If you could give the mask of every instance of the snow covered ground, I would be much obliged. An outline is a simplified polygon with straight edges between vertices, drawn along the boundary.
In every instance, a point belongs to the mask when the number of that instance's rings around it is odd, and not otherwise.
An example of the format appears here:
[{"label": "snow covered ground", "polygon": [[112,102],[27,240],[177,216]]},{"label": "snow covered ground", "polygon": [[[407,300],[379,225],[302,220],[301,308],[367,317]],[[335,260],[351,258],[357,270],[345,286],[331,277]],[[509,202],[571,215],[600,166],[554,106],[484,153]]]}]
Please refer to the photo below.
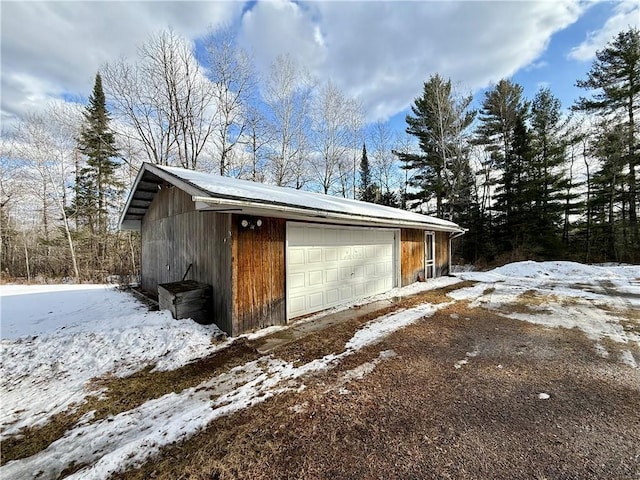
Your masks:
[{"label": "snow covered ground", "polygon": [[[0,430],[2,437],[15,435],[22,427],[42,425],[54,414],[68,409],[92,393],[87,388],[89,379],[108,374],[124,376],[150,365],[160,369],[172,369],[226,346],[233,340],[214,340],[220,333],[214,326],[202,326],[190,321],[174,321],[167,312],[149,312],[128,295],[106,286],[2,286],[0,290],[2,325],[0,381]],[[69,478],[106,478],[110,473],[148,459],[164,445],[189,436],[217,418],[254,405],[285,391],[304,390],[304,375],[332,368],[361,349],[449,304],[425,304],[372,320],[355,333],[342,350],[297,366],[270,354],[245,363],[190,388],[147,401],[136,408],[105,419],[93,420],[89,414],[47,448],[28,458],[12,461],[0,468],[1,478],[55,478],[70,465],[87,465]],[[638,331],[625,325],[623,312],[640,311],[640,266],[589,266],[566,262],[519,262],[487,272],[462,272],[458,278],[480,282],[475,286],[453,291],[450,295],[453,300],[466,300],[515,319],[556,327],[579,328],[595,341],[594,346],[603,357],[607,349],[598,342],[604,337],[624,344],[628,366],[637,368],[636,358],[640,355],[640,338]],[[348,381],[360,378],[373,370],[378,362],[394,357],[394,352],[387,352],[375,360],[344,374],[337,385],[341,392]],[[375,299],[391,298],[461,281],[448,278],[395,290]]]},{"label": "snow covered ground", "polygon": [[0,386],[1,405],[0,412],[0,438],[14,434],[24,427],[40,425],[56,414],[83,400],[91,391],[86,387],[89,380],[109,373],[118,376],[125,376],[151,365],[158,369],[172,369],[224,347],[228,342],[211,342],[223,333],[215,326],[202,326],[190,320],[175,321],[168,312],[151,312],[129,294],[118,291],[115,287],[103,285],[48,285],[30,286],[0,286],[1,345]]},{"label": "snow covered ground", "polygon": [[[480,282],[473,287],[452,292],[451,297],[457,300],[471,300],[471,306],[480,306],[497,312],[507,317],[552,327],[578,328],[595,340],[606,338],[623,343],[631,342],[632,347],[640,345],[640,331],[633,329],[625,329],[626,313],[630,311],[640,312],[640,266],[594,266],[568,262],[540,262],[526,261],[506,265],[487,272],[466,272],[458,274],[460,278]],[[515,306],[520,306],[523,311],[513,311]]]}]

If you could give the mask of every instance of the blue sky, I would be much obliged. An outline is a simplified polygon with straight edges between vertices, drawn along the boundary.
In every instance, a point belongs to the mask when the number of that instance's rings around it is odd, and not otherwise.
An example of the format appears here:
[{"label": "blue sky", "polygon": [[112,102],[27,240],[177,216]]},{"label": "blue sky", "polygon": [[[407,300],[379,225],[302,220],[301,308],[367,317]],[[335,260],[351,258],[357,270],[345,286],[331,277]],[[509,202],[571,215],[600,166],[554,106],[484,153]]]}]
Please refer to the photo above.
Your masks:
[{"label": "blue sky", "polygon": [[484,89],[502,78],[509,78],[523,85],[527,97],[532,99],[540,85],[548,85],[567,109],[580,92],[573,85],[590,68],[594,52],[603,47],[618,31],[639,24],[640,8],[638,1],[598,2],[576,0],[500,2],[465,1],[360,2],[356,1],[294,2],[279,0],[266,2],[60,2],[1,2],[2,79],[1,103],[3,127],[52,101],[72,101],[85,98],[91,90],[95,74],[102,65],[122,57],[134,58],[136,49],[150,34],[169,27],[194,41],[223,24],[236,26],[241,43],[253,52],[258,68],[264,71],[278,54],[289,53],[302,64],[319,80],[331,79],[349,95],[359,98],[365,110],[367,121],[390,120],[395,129],[404,129],[404,118],[413,99],[420,94],[423,82],[434,72],[449,77],[465,91],[474,93],[478,108]]}]

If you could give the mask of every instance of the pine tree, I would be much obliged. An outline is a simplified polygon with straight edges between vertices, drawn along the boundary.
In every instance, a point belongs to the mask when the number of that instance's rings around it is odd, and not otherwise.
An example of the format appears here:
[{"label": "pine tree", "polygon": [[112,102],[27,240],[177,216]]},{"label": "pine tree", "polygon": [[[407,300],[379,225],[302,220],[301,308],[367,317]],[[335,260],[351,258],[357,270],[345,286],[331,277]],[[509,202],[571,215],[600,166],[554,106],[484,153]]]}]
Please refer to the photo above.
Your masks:
[{"label": "pine tree", "polygon": [[398,195],[394,191],[390,190],[386,190],[383,192],[378,194],[378,198],[375,203],[396,208],[400,207],[400,201]]},{"label": "pine tree", "polygon": [[115,143],[115,136],[109,125],[110,117],[106,107],[106,101],[103,89],[101,76],[97,73],[94,87],[84,114],[85,121],[78,142],[78,149],[86,158],[86,166],[77,171],[77,178],[75,206],[77,218],[85,218],[92,233],[97,235],[98,245],[98,257],[102,258],[104,254],[104,241],[108,228],[108,213],[123,186],[117,177],[117,171],[119,164],[113,159],[118,153]]},{"label": "pine tree", "polygon": [[379,189],[377,185],[372,182],[372,177],[365,144],[363,144],[363,147],[360,165],[360,185],[359,200],[372,203],[376,203],[377,198],[379,195]]},{"label": "pine tree", "polygon": [[532,243],[532,237],[535,237],[536,230],[531,226],[536,226],[534,210],[532,206],[538,193],[535,185],[532,181],[535,177],[530,173],[533,154],[532,149],[532,134],[526,123],[525,112],[521,112],[516,118],[513,132],[511,160],[505,171],[505,178],[508,174],[510,187],[508,196],[498,196],[498,200],[502,200],[510,205],[509,229],[511,237],[509,242],[513,248],[518,248]]},{"label": "pine tree", "polygon": [[436,203],[435,214],[439,216],[451,216],[451,200],[456,179],[452,175],[455,163],[463,163],[468,161],[464,138],[465,132],[473,120],[476,112],[467,110],[471,102],[471,97],[456,98],[450,80],[445,80],[436,74],[424,83],[422,95],[415,99],[411,109],[413,115],[406,115],[407,128],[406,132],[418,138],[420,153],[398,153],[400,161],[404,163],[403,169],[416,171],[408,185],[416,190],[413,194],[407,194],[408,199],[426,203],[433,199]]},{"label": "pine tree", "polygon": [[479,118],[480,123],[476,131],[476,138],[473,143],[483,146],[488,155],[488,160],[484,167],[490,171],[501,173],[500,177],[492,177],[491,181],[497,192],[492,209],[496,212],[495,219],[491,215],[489,228],[493,233],[495,239],[501,243],[503,248],[510,249],[515,248],[514,241],[516,234],[514,230],[516,199],[519,187],[516,183],[522,173],[522,159],[514,154],[516,126],[520,124],[520,128],[525,125],[528,115],[528,104],[523,100],[522,95],[523,90],[521,86],[503,78],[493,89],[486,92]]},{"label": "pine tree", "polygon": [[[640,30],[631,27],[628,31],[620,32],[603,50],[596,52],[596,58],[585,80],[578,81],[576,86],[595,91],[591,98],[580,97],[573,108],[580,111],[597,113],[607,118],[609,123],[619,125],[624,131],[624,147],[623,164],[627,168],[625,182],[628,186],[624,201],[635,247],[640,244],[637,218],[638,214],[637,168],[640,163],[640,142],[635,118],[640,100]],[[618,160],[610,162],[610,166],[619,164]],[[622,175],[622,164],[617,176]]]},{"label": "pine tree", "polygon": [[617,206],[623,205],[626,197],[625,186],[625,176],[621,173],[625,162],[624,147],[626,140],[626,129],[621,125],[608,125],[602,124],[601,132],[597,137],[593,153],[601,161],[601,167],[594,175],[591,183],[592,195],[590,201],[590,210],[592,217],[592,251],[596,256],[604,261],[621,261],[628,253],[620,248],[625,246],[623,240],[625,236],[626,224],[626,210]]},{"label": "pine tree", "polygon": [[556,252],[560,245],[562,217],[565,207],[568,181],[565,170],[567,143],[565,139],[566,127],[567,122],[562,119],[561,108],[561,102],[547,89],[540,89],[534,98],[531,109],[531,128],[532,154],[527,168],[528,172],[528,187],[532,211],[531,224],[536,226],[532,240],[533,244],[548,252]]}]

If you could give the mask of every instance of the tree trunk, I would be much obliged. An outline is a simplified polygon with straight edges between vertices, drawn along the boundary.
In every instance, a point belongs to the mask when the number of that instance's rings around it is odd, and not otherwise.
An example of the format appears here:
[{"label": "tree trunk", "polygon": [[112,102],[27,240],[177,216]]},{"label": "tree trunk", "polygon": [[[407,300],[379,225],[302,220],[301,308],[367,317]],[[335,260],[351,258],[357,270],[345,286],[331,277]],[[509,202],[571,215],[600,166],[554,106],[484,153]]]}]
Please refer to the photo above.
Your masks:
[{"label": "tree trunk", "polygon": [[27,277],[27,283],[30,283],[31,281],[30,267],[29,258],[28,248],[26,242],[26,235],[24,239],[23,237],[23,242],[25,261],[25,265]]}]

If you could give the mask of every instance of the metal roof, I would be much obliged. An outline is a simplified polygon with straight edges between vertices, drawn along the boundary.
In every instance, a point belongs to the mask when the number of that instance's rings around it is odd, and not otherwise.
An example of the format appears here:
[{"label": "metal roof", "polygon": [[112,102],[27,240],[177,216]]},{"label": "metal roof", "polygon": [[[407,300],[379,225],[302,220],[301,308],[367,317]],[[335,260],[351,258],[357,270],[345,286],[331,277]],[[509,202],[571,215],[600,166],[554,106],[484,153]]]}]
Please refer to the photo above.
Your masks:
[{"label": "metal roof", "polygon": [[363,225],[386,227],[405,227],[454,232],[465,232],[463,228],[452,222],[429,216],[390,207],[344,198],[253,182],[174,167],[168,167],[144,163],[140,170],[132,188],[120,220],[120,229],[137,230],[141,229],[141,222],[159,187],[164,184],[173,185],[191,195],[197,209],[265,216],[340,224]]}]

